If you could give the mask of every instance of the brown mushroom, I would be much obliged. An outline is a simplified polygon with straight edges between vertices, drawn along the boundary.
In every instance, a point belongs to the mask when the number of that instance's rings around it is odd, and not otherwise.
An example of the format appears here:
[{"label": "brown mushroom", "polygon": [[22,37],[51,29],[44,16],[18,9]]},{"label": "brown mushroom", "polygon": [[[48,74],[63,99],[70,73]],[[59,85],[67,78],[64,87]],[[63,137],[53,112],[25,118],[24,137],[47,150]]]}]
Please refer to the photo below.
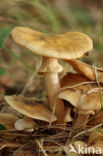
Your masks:
[{"label": "brown mushroom", "polygon": [[[87,145],[88,143],[88,147],[93,147],[96,152],[97,149],[97,152],[96,154],[100,155],[98,154],[103,155],[103,128],[97,128],[99,129],[95,129],[90,133],[89,137]],[[94,152],[95,151],[91,150],[91,154],[94,154]]]},{"label": "brown mushroom", "polygon": [[[61,79],[61,86],[62,86],[61,90],[58,94],[58,98],[60,98],[67,101],[73,106],[74,106],[76,111],[82,108],[81,107],[85,106],[83,104],[83,106],[80,105],[82,102],[83,97],[89,93],[89,90],[95,91],[99,90],[98,88],[98,84],[95,82],[88,81],[88,78],[87,78],[81,74],[72,74],[70,73],[68,74]],[[93,106],[91,106],[91,111],[88,107],[88,110],[87,111],[82,109],[81,114],[79,110],[79,113],[78,118],[75,125],[77,127],[75,128],[85,125],[90,116],[90,114],[95,114],[94,109],[94,108],[92,109],[95,105]],[[94,97],[93,97],[93,101],[97,99]],[[97,107],[95,111],[99,111],[97,109]],[[98,94],[98,99],[99,97],[99,92]],[[88,105],[89,104],[85,105],[89,107]],[[101,87],[103,86],[101,83]],[[101,121],[100,119],[99,121]],[[91,99],[92,101],[92,98]],[[69,106],[70,108],[70,105]],[[101,116],[102,118],[102,115]]]},{"label": "brown mushroom", "polygon": [[66,60],[66,62],[67,62],[72,66],[74,70],[80,73],[81,73],[89,79],[93,81],[97,79],[96,75],[96,73],[99,78],[100,82],[103,82],[103,69],[95,67],[92,66],[78,60],[72,59],[74,60]]},{"label": "brown mushroom", "polygon": [[[26,27],[15,27],[11,33],[13,40],[17,43],[32,51],[34,53],[43,56],[43,61],[40,70],[38,71],[44,73],[46,86],[48,94],[49,105],[51,109],[52,110],[53,110],[55,97],[57,93],[60,88],[59,78],[58,77],[58,73],[62,71],[63,70],[62,66],[58,63],[57,59],[65,59],[67,60],[82,57],[85,53],[89,51],[93,48],[93,44],[91,39],[86,35],[82,33],[78,32],[68,32],[63,34],[57,35],[49,35],[30,29]],[[64,123],[65,117],[64,105],[62,101],[59,98],[56,104],[55,113],[58,118],[57,122],[60,123]]]},{"label": "brown mushroom", "polygon": [[[19,130],[27,128],[27,129],[34,128],[34,124],[35,126],[33,119],[44,120],[42,121],[50,122],[51,120],[52,112],[47,108],[43,105],[43,102],[35,98],[25,98],[24,96],[20,95],[17,96],[15,95],[11,96],[5,96],[5,99],[10,106],[22,114],[25,115],[25,119],[24,117],[25,122],[24,125],[26,125],[26,126],[22,127],[24,128],[20,128],[19,124],[20,125],[23,125],[20,123],[23,123],[23,120],[19,120],[19,121],[15,123],[17,123],[15,127]],[[54,122],[56,120],[56,116],[54,116],[53,119]],[[26,124],[25,123],[27,123],[27,125]],[[17,125],[18,123],[19,125]]]},{"label": "brown mushroom", "polygon": [[[68,74],[62,78],[60,82],[61,84],[61,89],[58,95],[58,98],[64,99],[65,100],[72,104],[75,107],[77,107],[77,105],[79,102],[80,96],[87,92],[87,91],[93,87],[94,86],[91,86],[92,81],[91,83],[88,78],[87,78],[81,74],[75,73],[77,74],[70,73]],[[95,84],[94,85],[95,87]]]},{"label": "brown mushroom", "polygon": [[19,118],[18,117],[11,114],[5,113],[0,113],[0,123],[4,125],[6,128],[7,129],[14,129],[14,124]]},{"label": "brown mushroom", "polygon": [[23,119],[19,119],[15,122],[14,126],[15,124],[15,129],[18,130],[24,130],[28,132],[31,132],[35,130],[33,129],[38,130],[39,128],[39,127],[35,121],[33,120],[31,119],[33,118],[24,117]]},{"label": "brown mushroom", "polygon": [[[103,106],[102,107],[103,95],[103,91],[101,88],[101,94],[100,96],[99,89],[100,88],[95,88],[90,90],[86,93],[86,94],[82,96],[81,101],[81,105],[80,103],[78,115],[75,125],[75,128],[79,128],[86,125],[88,122],[91,116],[91,120],[93,116],[93,115],[97,115],[95,114],[101,110]],[[103,121],[102,117],[101,120],[98,121]]]}]

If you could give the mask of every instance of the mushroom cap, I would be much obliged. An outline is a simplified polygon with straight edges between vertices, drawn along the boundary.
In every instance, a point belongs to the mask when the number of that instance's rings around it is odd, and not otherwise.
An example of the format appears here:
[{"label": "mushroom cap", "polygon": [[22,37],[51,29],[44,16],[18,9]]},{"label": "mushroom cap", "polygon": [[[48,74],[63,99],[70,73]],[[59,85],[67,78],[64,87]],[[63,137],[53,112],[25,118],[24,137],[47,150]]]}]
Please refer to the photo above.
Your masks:
[{"label": "mushroom cap", "polygon": [[79,84],[83,82],[89,82],[90,80],[88,78],[81,74],[77,73],[69,73],[63,77],[60,81],[61,88],[66,87],[67,87]]},{"label": "mushroom cap", "polygon": [[34,130],[36,126],[37,128],[37,125],[34,121],[33,119],[29,118],[28,120],[22,119],[17,120],[14,125],[15,125],[15,129],[20,130],[25,130],[29,132],[35,131]]},{"label": "mushroom cap", "polygon": [[95,67],[92,66],[78,60],[71,59],[73,60],[66,60],[66,62],[67,62],[72,66],[74,70],[82,74],[89,79],[93,81],[94,80],[96,80],[96,72],[101,82],[103,82],[103,69]]},{"label": "mushroom cap", "polygon": [[59,59],[70,59],[79,58],[83,56],[86,53],[92,49],[93,49],[93,44],[91,39],[86,35],[82,33],[78,32],[68,32],[63,34],[55,35],[50,35],[39,32],[26,27],[16,27],[12,30],[11,35],[12,37],[15,42],[22,46],[23,46],[28,49],[34,53],[42,56],[53,57]]},{"label": "mushroom cap", "polygon": [[11,114],[5,113],[0,113],[0,123],[4,125],[7,129],[13,129],[14,128],[14,124],[18,119],[18,117]]},{"label": "mushroom cap", "polygon": [[103,105],[102,107],[101,99],[102,97],[102,103],[103,101],[103,90],[101,90],[101,98],[99,92],[99,88],[97,88],[97,90],[92,92],[88,92],[82,99],[82,103],[80,107],[80,109],[85,110],[95,110],[93,111],[102,109]]},{"label": "mushroom cap", "polygon": [[[5,99],[10,106],[22,114],[27,116],[31,118],[42,120],[48,122],[52,121],[51,120],[52,113],[49,109],[44,106],[42,101],[38,100],[35,98],[25,98],[24,96],[20,95],[17,96],[15,95],[11,96],[5,96]],[[56,116],[54,116],[53,119],[54,122],[56,120]]]},{"label": "mushroom cap", "polygon": [[[90,96],[92,96],[89,92],[89,90],[96,89],[98,90],[98,85],[94,80],[94,82],[87,80],[89,79],[84,76],[84,75],[76,73],[74,74],[68,73],[70,74],[68,74],[61,79],[61,90],[58,94],[58,98],[63,99],[71,103],[74,107],[78,107],[81,102],[81,98],[84,94],[88,93],[89,96],[86,96],[86,100],[88,100],[89,103],[88,104],[86,104],[87,102],[85,101],[84,104],[82,101],[83,105],[79,108],[83,108],[87,106],[92,108],[93,102],[92,104],[91,102],[92,101],[92,97],[91,100],[89,98]],[[95,106],[97,111],[97,107],[96,105],[98,105],[100,109],[99,99],[98,103],[97,104],[93,106],[93,109]],[[99,97],[99,92],[97,91],[98,93],[94,93],[94,94],[98,94],[98,95],[96,98],[99,98],[97,99],[101,98]],[[96,104],[96,102],[95,99],[95,95],[93,95],[94,100]],[[103,85],[103,84],[101,84],[101,88]],[[90,103],[91,103],[90,106],[89,104]],[[85,100],[85,98],[83,99]]]},{"label": "mushroom cap", "polygon": [[79,97],[80,97],[78,93],[76,93],[74,89],[69,89],[61,91],[58,95],[58,99],[59,98],[67,101],[75,107],[77,107],[79,101]]},{"label": "mushroom cap", "polygon": [[[77,107],[79,103],[80,97],[82,95],[86,92],[93,87],[95,87],[96,84],[93,84],[91,87],[91,84],[88,79],[89,78],[87,78],[81,74],[75,73],[76,74],[70,73],[68,74],[62,78],[60,82],[61,86],[61,90],[58,95],[58,98],[63,99],[69,102],[75,107]],[[83,84],[81,83],[85,82],[88,84]]]}]

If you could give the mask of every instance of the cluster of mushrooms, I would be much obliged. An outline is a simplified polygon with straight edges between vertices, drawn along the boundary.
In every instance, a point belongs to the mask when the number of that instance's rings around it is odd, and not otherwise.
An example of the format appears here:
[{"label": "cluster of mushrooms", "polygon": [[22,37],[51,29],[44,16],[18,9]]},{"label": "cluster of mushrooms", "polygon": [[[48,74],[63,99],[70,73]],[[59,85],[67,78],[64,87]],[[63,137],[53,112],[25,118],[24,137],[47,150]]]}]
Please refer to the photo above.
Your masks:
[{"label": "cluster of mushrooms", "polygon": [[[103,82],[103,70],[89,65],[75,59],[82,57],[92,51],[93,47],[92,40],[86,35],[82,33],[78,32],[68,32],[63,34],[57,35],[50,35],[39,32],[26,27],[16,27],[12,30],[11,35],[12,39],[18,44],[26,48],[36,54],[42,56],[42,61],[39,71],[38,69],[38,74],[42,74],[44,76],[47,93],[48,101],[48,106],[41,100],[39,100],[33,97],[31,98],[27,98],[22,95],[5,96],[5,99],[8,104],[17,111],[24,115],[24,119],[18,119],[16,116],[13,120],[14,125],[15,129],[20,130],[34,131],[35,127],[38,127],[34,119],[41,120],[49,123],[51,122],[61,126],[66,130],[66,123],[70,122],[74,125],[74,129],[78,129],[87,126],[94,126],[102,123],[103,119],[102,107],[103,93],[103,88],[102,90]],[[64,77],[59,80],[59,73],[63,72],[63,68],[61,64],[59,64],[58,59],[62,60],[71,65],[76,73],[67,73]],[[99,82],[97,81],[99,77]],[[98,87],[99,83],[101,85]],[[8,127],[11,128],[12,126]]]}]

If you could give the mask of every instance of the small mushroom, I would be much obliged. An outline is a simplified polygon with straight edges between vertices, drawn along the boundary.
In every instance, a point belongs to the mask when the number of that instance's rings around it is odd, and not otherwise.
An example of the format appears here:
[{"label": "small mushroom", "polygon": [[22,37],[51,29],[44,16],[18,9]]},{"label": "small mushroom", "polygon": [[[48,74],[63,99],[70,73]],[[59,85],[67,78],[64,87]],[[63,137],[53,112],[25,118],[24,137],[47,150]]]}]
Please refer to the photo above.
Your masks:
[{"label": "small mushroom", "polygon": [[[88,143],[87,142],[88,146],[89,147],[90,147],[94,148],[95,152],[97,149],[98,151],[97,150],[98,153],[97,154],[103,155],[103,128],[99,128],[97,129],[95,131],[95,129],[91,132],[89,136]],[[93,150],[91,150],[91,154],[94,154],[94,152]]]},{"label": "small mushroom", "polygon": [[[87,78],[81,74],[75,73],[77,74],[72,74],[70,73],[68,74],[61,79],[61,86],[62,86],[61,90],[58,95],[58,98],[60,98],[67,101],[73,106],[74,106],[76,111],[80,109],[82,107],[81,104],[82,100],[81,102],[83,96],[86,95],[87,95],[88,91],[93,89],[93,91],[98,90],[98,85],[97,83],[88,81],[88,78]],[[87,121],[90,116],[90,114],[92,115],[96,113],[91,109],[90,111],[89,107],[87,111],[82,109],[82,111],[79,111],[79,116],[77,121],[75,125],[77,129],[77,125],[80,126],[85,125]],[[101,87],[103,86],[101,83]],[[95,100],[95,96],[94,98],[93,100]],[[92,98],[90,99],[92,100]],[[99,93],[98,94],[99,96]],[[92,105],[91,107],[92,108]],[[83,113],[80,113],[81,112]]]},{"label": "small mushroom", "polygon": [[68,74],[62,78],[60,82],[61,84],[61,89],[59,93],[58,94],[58,98],[60,98],[67,101],[75,107],[77,107],[81,96],[87,92],[88,90],[97,86],[97,84],[93,83],[93,84],[87,79],[89,78],[87,78],[81,74],[75,73],[70,73]]},{"label": "small mushroom", "polygon": [[[87,78],[81,74],[76,74],[70,73],[68,74],[62,78],[60,82],[61,84],[61,90],[58,95],[58,98],[68,101],[69,103],[68,105],[68,109],[65,104],[65,109],[67,110],[66,112],[66,121],[67,123],[69,120],[67,121],[67,118],[68,114],[67,112],[72,112],[71,111],[71,106],[72,105],[75,109],[76,108],[78,107],[80,100],[81,95],[85,93],[85,92],[91,88],[90,84],[87,84],[83,85],[81,83],[88,82],[89,82]],[[80,86],[79,84],[80,84],[81,84]],[[69,104],[71,104],[71,105],[70,105]]]},{"label": "small mushroom", "polygon": [[[35,123],[34,125],[33,121],[34,123],[33,119],[44,120],[42,121],[50,122],[51,120],[51,118],[52,114],[50,110],[43,105],[43,102],[35,98],[27,98],[21,95],[15,96],[17,95],[12,95],[14,96],[5,96],[5,99],[10,106],[22,114],[25,115],[24,129],[29,128],[30,130],[30,126],[32,128],[34,128]],[[18,122],[17,120],[15,127],[17,128],[18,126],[18,130],[20,130],[24,128],[20,128],[21,123],[23,123],[23,120],[19,120]],[[54,116],[53,119],[54,122],[56,120],[56,116]],[[28,123],[26,126],[25,123]],[[17,125],[18,124],[20,125]]]},{"label": "small mushroom", "polygon": [[[103,90],[101,90],[101,96],[99,93],[99,88],[95,88],[90,90],[84,95],[83,96],[81,100],[81,105],[79,107],[78,116],[75,124],[75,128],[79,128],[86,125],[90,117],[93,117],[93,115],[97,115],[95,114],[101,110],[103,106],[102,107],[101,99],[103,102]],[[103,119],[102,119],[99,121],[103,121]]]},{"label": "small mushroom", "polygon": [[38,129],[39,128],[37,124],[35,123],[37,122],[35,122],[30,118],[25,117],[27,118],[17,120],[15,123],[15,128],[18,130],[24,130],[30,132],[34,131],[34,129]]},{"label": "small mushroom", "polygon": [[[93,48],[93,44],[91,39],[86,35],[82,33],[78,32],[68,32],[63,34],[55,35],[49,35],[30,29],[26,27],[17,27],[12,30],[11,35],[14,41],[24,47],[32,51],[34,53],[43,56],[43,61],[40,68],[39,72],[44,73],[46,88],[47,88],[49,104],[51,110],[53,110],[54,106],[55,97],[57,93],[60,88],[60,84],[58,76],[58,73],[62,71],[63,70],[62,66],[58,63],[57,59],[66,59],[66,60],[78,58],[82,57],[85,53],[89,51]],[[58,119],[57,122],[61,124],[64,123],[65,117],[65,113],[64,104],[61,99],[58,99],[56,104],[55,113]]]},{"label": "small mushroom", "polygon": [[4,125],[6,128],[7,129],[14,129],[14,124],[18,119],[18,117],[11,114],[5,113],[0,113],[0,123]]},{"label": "small mushroom", "polygon": [[66,60],[66,62],[67,62],[72,66],[74,70],[80,73],[81,73],[89,79],[93,81],[95,81],[97,77],[96,76],[96,72],[99,78],[100,82],[103,82],[103,69],[95,67],[92,66],[78,60],[72,59],[74,60]]}]

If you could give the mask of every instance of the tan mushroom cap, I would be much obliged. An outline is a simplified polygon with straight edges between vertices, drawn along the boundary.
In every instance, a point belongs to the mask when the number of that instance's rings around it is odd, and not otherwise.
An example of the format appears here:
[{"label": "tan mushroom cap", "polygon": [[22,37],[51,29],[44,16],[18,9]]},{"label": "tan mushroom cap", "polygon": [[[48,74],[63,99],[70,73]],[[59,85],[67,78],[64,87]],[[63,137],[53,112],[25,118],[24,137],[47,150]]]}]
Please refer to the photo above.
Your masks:
[{"label": "tan mushroom cap", "polygon": [[103,90],[101,90],[101,95],[100,97],[99,88],[98,88],[92,92],[89,92],[83,97],[81,107],[80,105],[80,109],[85,110],[95,110],[93,111],[100,110],[103,106],[102,107],[103,104],[101,103],[101,99],[102,97],[102,101],[103,103]]},{"label": "tan mushroom cap", "polygon": [[97,73],[97,74],[101,82],[103,82],[103,69],[95,67],[92,66],[80,61],[76,60],[66,60],[66,63],[67,61],[70,65],[71,63],[71,65],[74,69],[76,71],[83,74],[85,76],[89,79],[93,81],[94,80],[96,80],[96,71]]},{"label": "tan mushroom cap", "polygon": [[76,91],[72,89],[69,89],[61,91],[58,95],[58,98],[68,101],[70,103],[75,107],[77,107],[79,101],[79,97],[78,93],[74,92]]},{"label": "tan mushroom cap", "polygon": [[78,32],[68,32],[63,34],[55,35],[50,35],[39,32],[26,27],[16,27],[12,30],[11,35],[14,41],[22,46],[23,46],[31,51],[36,54],[49,57],[53,57],[59,59],[70,59],[79,58],[83,56],[84,54],[92,49],[93,49],[93,44],[91,39],[86,35],[82,33]]},{"label": "tan mushroom cap", "polygon": [[0,113],[0,123],[4,125],[7,129],[13,129],[14,128],[14,124],[18,119],[18,117],[11,114],[5,113]]},{"label": "tan mushroom cap", "polygon": [[[52,113],[49,109],[44,106],[42,101],[38,100],[35,98],[25,98],[24,96],[20,95],[18,96],[14,95],[12,96],[5,96],[5,99],[10,106],[22,114],[26,115],[28,117],[41,120],[48,122],[52,121],[51,120]],[[56,116],[54,116],[53,119],[54,122],[56,120]]]}]

